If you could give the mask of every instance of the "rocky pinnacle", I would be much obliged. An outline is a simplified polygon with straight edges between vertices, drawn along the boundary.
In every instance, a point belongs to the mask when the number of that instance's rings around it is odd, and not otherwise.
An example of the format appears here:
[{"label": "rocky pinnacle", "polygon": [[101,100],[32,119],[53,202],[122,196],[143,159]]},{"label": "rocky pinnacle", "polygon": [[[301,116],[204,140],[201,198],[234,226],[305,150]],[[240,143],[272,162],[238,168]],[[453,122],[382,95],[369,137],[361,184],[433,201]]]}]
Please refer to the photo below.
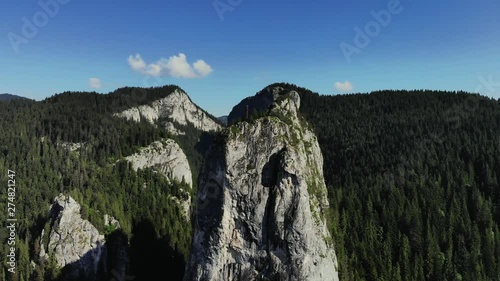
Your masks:
[{"label": "rocky pinnacle", "polygon": [[239,122],[226,129],[211,148],[200,176],[196,209],[194,237],[190,259],[187,264],[185,280],[316,280],[320,281],[338,280],[337,261],[330,234],[323,214],[328,207],[327,192],[323,176],[323,159],[316,137],[299,114],[300,98],[296,91],[275,95],[266,115],[256,120]]}]

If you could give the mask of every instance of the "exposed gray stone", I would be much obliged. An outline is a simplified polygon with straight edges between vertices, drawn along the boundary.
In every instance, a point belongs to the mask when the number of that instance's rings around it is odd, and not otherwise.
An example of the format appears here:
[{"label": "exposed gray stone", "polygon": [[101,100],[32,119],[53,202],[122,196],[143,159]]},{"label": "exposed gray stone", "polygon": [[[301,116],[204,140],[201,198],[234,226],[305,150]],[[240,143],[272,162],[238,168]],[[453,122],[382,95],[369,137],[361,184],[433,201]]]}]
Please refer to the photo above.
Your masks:
[{"label": "exposed gray stone", "polygon": [[[124,158],[131,163],[134,170],[148,168],[152,168],[160,173],[170,180],[175,180],[180,182],[184,181],[192,188],[192,174],[188,160],[180,146],[173,140],[168,139],[161,141],[157,141],[148,146],[149,147],[142,148],[140,152]],[[191,198],[190,193],[186,190],[184,190],[186,199],[181,199],[171,196],[172,201],[178,204],[181,208],[186,219],[190,220]]]},{"label": "exposed gray stone", "polygon": [[253,280],[258,277],[275,278],[282,280],[312,280],[323,281],[338,280],[337,261],[323,213],[328,206],[327,192],[323,176],[323,159],[316,137],[299,116],[300,96],[295,92],[277,95],[280,90],[270,91],[273,101],[269,116],[261,118],[251,123],[241,122],[229,127],[211,149],[201,174],[196,209],[196,219],[192,250],[186,270],[185,280]]},{"label": "exposed gray stone", "polygon": [[116,230],[117,229],[121,229],[121,226],[118,220],[117,221],[114,217],[107,214],[105,214],[104,217],[104,225],[107,226],[114,226]]},{"label": "exposed gray stone", "polygon": [[[171,120],[175,123],[182,125],[192,124],[196,128],[203,131],[217,131],[221,129],[221,126],[210,117],[200,108],[192,102],[186,93],[180,90],[176,90],[166,97],[155,101],[149,104],[128,109],[120,113],[114,114],[116,116],[139,122],[145,120],[152,124],[156,124],[158,120],[165,119]],[[167,122],[159,125],[164,127],[174,134],[185,134],[181,131],[171,122]]]},{"label": "exposed gray stone", "polygon": [[85,145],[84,143],[78,143],[64,142],[60,142],[56,144],[58,145],[56,146],[62,147],[64,149],[71,151],[77,151]]},{"label": "exposed gray stone", "polygon": [[168,139],[167,140],[154,142],[147,147],[141,148],[140,152],[124,158],[131,163],[134,170],[148,168],[152,168],[161,173],[167,178],[171,180],[176,180],[180,182],[184,180],[190,186],[192,186],[192,175],[188,160],[182,149],[180,147],[174,140]]},{"label": "exposed gray stone", "polygon": [[[55,198],[50,211],[51,219],[50,223],[51,227],[46,241],[45,234],[42,230],[41,239],[41,249],[40,256],[46,258],[53,255],[58,266],[63,267],[70,266],[70,271],[66,277],[71,279],[71,276],[84,276],[91,280],[96,277],[100,266],[105,262],[106,252],[105,239],[89,221],[82,219],[80,212],[81,208],[79,204],[71,197],[61,194]],[[44,245],[48,245],[46,250]]]}]

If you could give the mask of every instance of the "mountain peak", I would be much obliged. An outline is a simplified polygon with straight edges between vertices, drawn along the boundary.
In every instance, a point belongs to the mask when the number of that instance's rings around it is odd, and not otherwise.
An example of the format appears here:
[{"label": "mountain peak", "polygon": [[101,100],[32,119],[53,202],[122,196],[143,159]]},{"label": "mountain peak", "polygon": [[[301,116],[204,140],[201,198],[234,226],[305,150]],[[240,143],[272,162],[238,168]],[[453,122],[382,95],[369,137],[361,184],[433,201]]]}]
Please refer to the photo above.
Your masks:
[{"label": "mountain peak", "polygon": [[298,92],[271,87],[246,100],[241,106],[251,104],[267,110],[268,115],[251,122],[241,122],[231,125],[209,151],[199,179],[194,240],[185,280],[247,280],[307,280],[338,281],[336,256],[326,224],[325,211],[328,207],[327,191],[323,176],[323,158],[316,137],[310,128],[302,124],[299,111],[300,99]]},{"label": "mountain peak", "polygon": [[280,92],[279,96],[276,98],[274,104],[283,108],[288,111],[298,111],[300,108],[300,95],[295,91],[290,91],[288,92]]},{"label": "mountain peak", "polygon": [[120,117],[137,122],[144,120],[152,124],[166,128],[171,133],[175,135],[185,134],[183,127],[189,124],[203,131],[218,131],[221,127],[217,120],[194,103],[187,94],[187,93],[180,89],[176,89],[165,97],[146,104],[130,108],[114,115]]},{"label": "mountain peak", "polygon": [[234,106],[231,112],[228,117],[228,124],[230,125],[234,123],[239,120],[245,119],[246,117],[254,112],[262,112],[267,110],[271,108],[274,103],[284,101],[283,97],[287,97],[291,98],[296,104],[298,109],[300,106],[300,98],[297,92],[293,90],[293,88],[286,87],[288,84],[273,84],[266,87],[255,95],[244,99],[238,104]]}]

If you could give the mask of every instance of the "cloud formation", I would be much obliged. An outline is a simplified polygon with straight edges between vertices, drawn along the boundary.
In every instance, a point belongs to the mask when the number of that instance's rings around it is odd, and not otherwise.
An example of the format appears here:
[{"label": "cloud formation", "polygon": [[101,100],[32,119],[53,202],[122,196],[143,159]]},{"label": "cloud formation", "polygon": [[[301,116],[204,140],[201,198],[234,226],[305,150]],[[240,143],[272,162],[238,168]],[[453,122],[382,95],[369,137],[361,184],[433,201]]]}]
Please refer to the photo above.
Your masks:
[{"label": "cloud formation", "polygon": [[343,82],[336,82],[335,84],[335,88],[340,91],[344,92],[348,92],[352,91],[353,87],[352,83],[351,82],[346,80],[346,81],[342,83]]},{"label": "cloud formation", "polygon": [[168,76],[178,78],[198,78],[207,76],[214,71],[211,66],[202,60],[198,60],[191,65],[188,63],[186,55],[180,52],[176,57],[175,55],[168,58],[162,58],[156,62],[148,64],[143,60],[140,54],[130,55],[128,59],[128,63],[132,70],[140,73],[146,75],[159,77],[160,76]]},{"label": "cloud formation", "polygon": [[98,78],[90,78],[89,81],[89,87],[93,89],[97,89],[101,88],[101,80]]}]

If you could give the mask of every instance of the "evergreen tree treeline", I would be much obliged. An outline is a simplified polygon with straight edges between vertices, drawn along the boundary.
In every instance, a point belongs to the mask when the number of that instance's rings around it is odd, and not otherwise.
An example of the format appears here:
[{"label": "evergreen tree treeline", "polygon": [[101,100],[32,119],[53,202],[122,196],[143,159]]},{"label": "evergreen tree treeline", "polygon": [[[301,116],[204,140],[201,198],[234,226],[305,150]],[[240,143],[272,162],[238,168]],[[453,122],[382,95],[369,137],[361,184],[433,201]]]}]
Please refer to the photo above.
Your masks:
[{"label": "evergreen tree treeline", "polygon": [[462,92],[446,92],[425,90],[409,91],[380,91],[369,94],[323,96],[290,84],[276,84],[301,93],[301,110],[317,134],[324,158],[324,172],[331,204],[330,217],[336,250],[340,261],[341,280],[500,280],[500,101]]},{"label": "evergreen tree treeline", "polygon": [[[331,205],[328,216],[343,280],[500,280],[500,101],[462,92],[416,91],[382,91],[366,94],[323,96],[291,84],[274,84],[301,94],[301,111],[317,135],[324,158],[324,173]],[[16,170],[16,209],[18,220],[17,275],[7,274],[5,264],[0,268],[0,280],[56,280],[59,272],[53,261],[41,262],[38,256],[40,245],[38,238],[48,219],[47,209],[53,198],[62,192],[72,196],[82,205],[82,215],[102,232],[113,236],[113,230],[104,228],[103,217],[106,212],[119,220],[124,234],[131,243],[131,253],[143,253],[140,246],[133,248],[139,237],[157,238],[159,242],[145,243],[153,247],[165,247],[172,262],[181,269],[191,244],[191,227],[182,214],[182,210],[171,200],[172,196],[182,197],[187,187],[182,183],[168,181],[151,170],[133,171],[128,163],[118,160],[159,139],[173,138],[181,145],[191,164],[195,183],[206,150],[213,137],[189,125],[179,127],[187,134],[180,136],[170,136],[166,131],[145,122],[137,123],[114,117],[114,113],[164,97],[179,88],[175,85],[148,89],[124,88],[108,94],[66,92],[42,101],[16,100],[0,103],[0,182],[7,183],[7,169]],[[145,261],[131,258],[131,275],[141,275],[140,268]],[[83,143],[80,149],[71,152],[62,143]],[[0,240],[4,242],[8,234],[6,228],[0,228]],[[6,200],[0,200],[0,208],[6,211]],[[1,246],[0,256],[5,257],[7,248]],[[147,233],[138,233],[138,226],[148,229]],[[34,270],[30,264],[31,260],[40,263]],[[259,118],[259,112],[251,112],[251,118]],[[2,211],[0,220],[6,221],[6,212]],[[5,199],[7,189],[2,187],[1,194]]]},{"label": "evergreen tree treeline", "polygon": [[[16,171],[16,215],[18,219],[16,251],[18,261],[15,275],[8,273],[5,262],[0,268],[1,280],[56,280],[60,271],[52,260],[44,261],[38,257],[40,246],[39,237],[48,220],[48,207],[60,192],[72,196],[82,207],[81,213],[84,219],[88,219],[101,233],[112,234],[113,230],[104,227],[103,214],[113,215],[120,223],[124,234],[131,242],[137,231],[136,226],[148,222],[159,241],[168,241],[160,244],[164,253],[172,253],[178,264],[183,264],[187,258],[191,241],[191,227],[177,203],[173,200],[173,196],[180,198],[187,195],[180,190],[191,190],[185,183],[169,181],[149,169],[135,172],[127,162],[118,160],[136,152],[138,148],[167,137],[177,140],[195,167],[199,167],[202,160],[201,150],[196,148],[204,134],[191,126],[181,126],[187,134],[178,138],[146,122],[131,122],[112,115],[127,108],[144,104],[165,97],[179,88],[175,85],[148,89],[136,88],[123,88],[109,94],[70,92],[59,94],[40,102],[28,100],[16,100],[0,103],[0,182],[7,184],[7,169]],[[0,199],[0,221],[6,221],[7,201]],[[65,143],[81,143],[82,147],[73,152],[66,147]],[[0,228],[0,241],[6,241],[8,233],[6,228]],[[7,248],[5,242],[0,249],[0,256],[5,257]],[[6,198],[7,188],[1,188],[1,195]],[[30,261],[34,261],[38,264],[33,270]],[[141,272],[130,272],[130,275],[140,276]],[[132,264],[131,268],[141,270]]]}]

